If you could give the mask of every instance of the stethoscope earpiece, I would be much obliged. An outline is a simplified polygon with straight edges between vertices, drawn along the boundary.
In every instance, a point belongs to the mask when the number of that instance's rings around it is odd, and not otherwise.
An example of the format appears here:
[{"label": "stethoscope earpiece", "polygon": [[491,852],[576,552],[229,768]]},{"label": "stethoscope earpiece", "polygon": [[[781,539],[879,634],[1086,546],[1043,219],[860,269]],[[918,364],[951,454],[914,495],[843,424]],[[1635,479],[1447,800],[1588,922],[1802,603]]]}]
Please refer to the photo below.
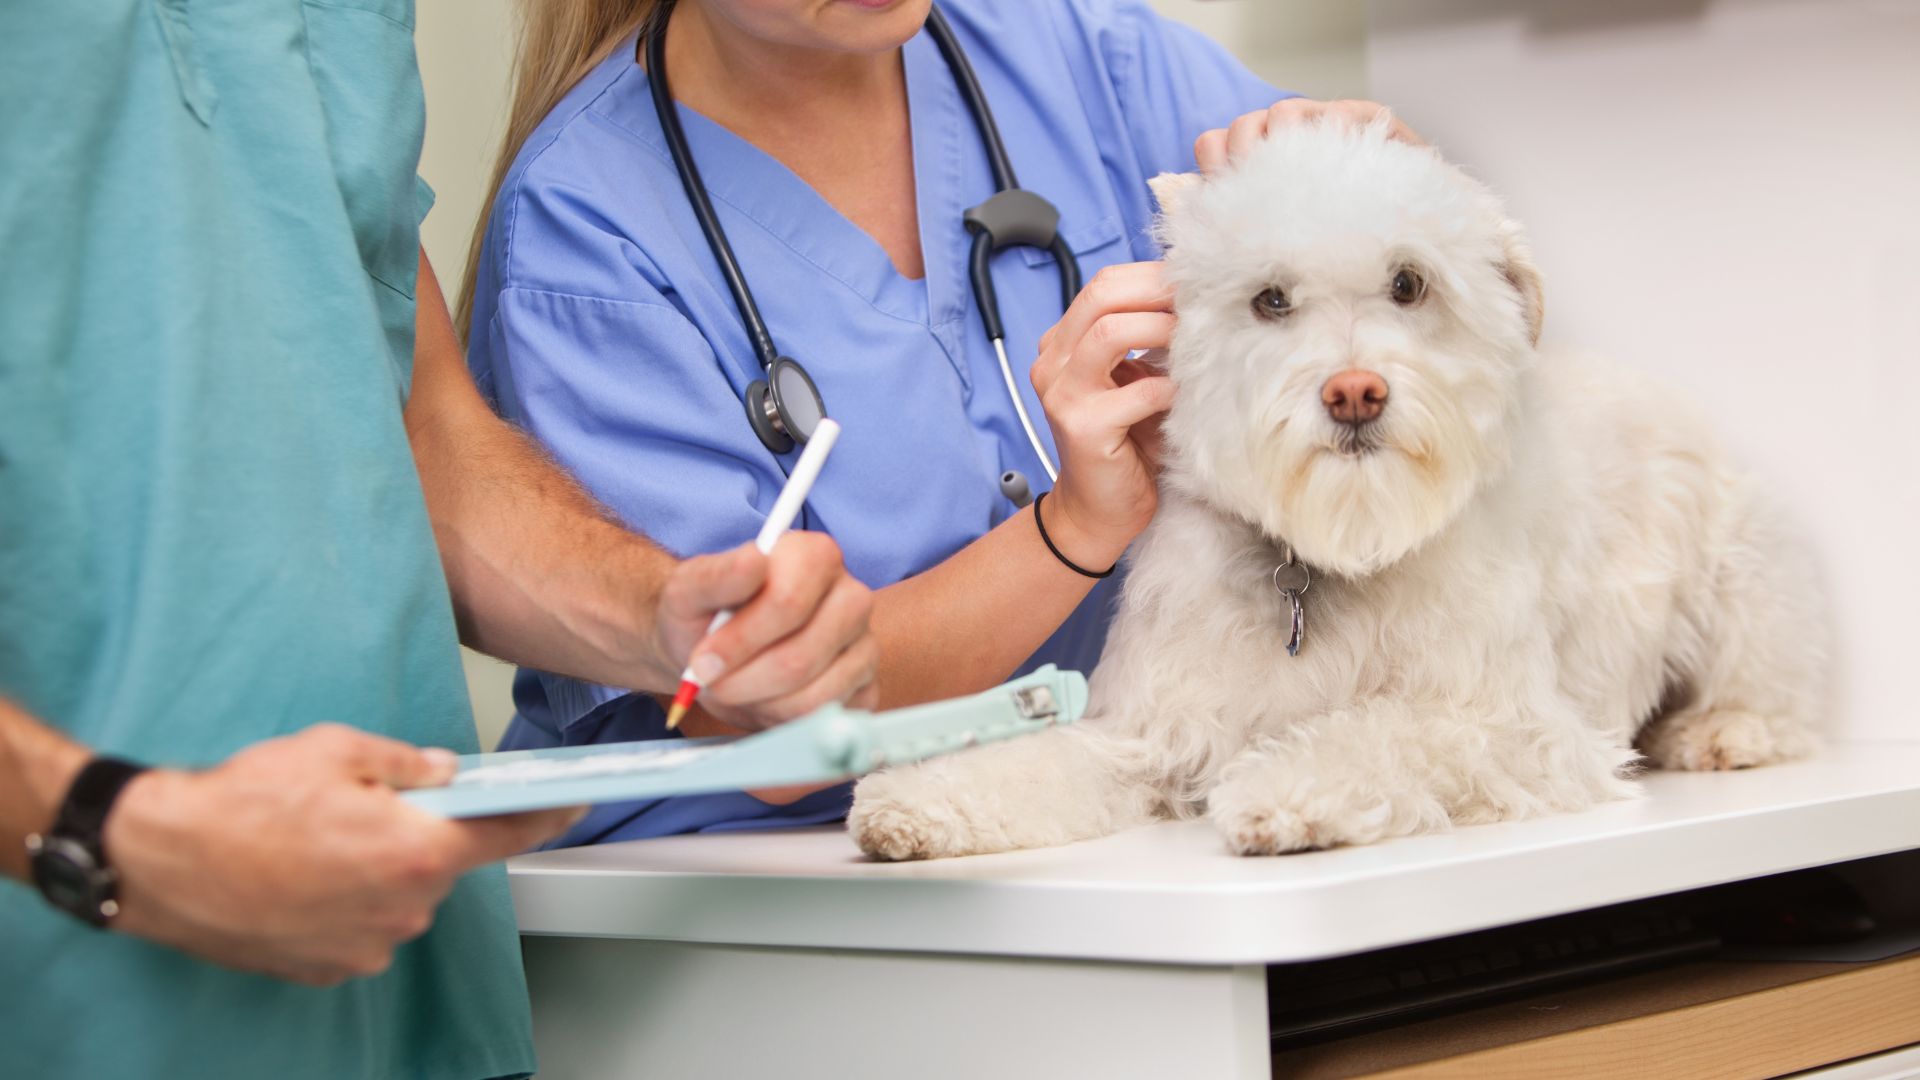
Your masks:
[{"label": "stethoscope earpiece", "polygon": [[1022,472],[1015,470],[1010,470],[1002,474],[999,484],[1001,493],[1019,509],[1023,509],[1032,502],[1032,493],[1028,480]]}]

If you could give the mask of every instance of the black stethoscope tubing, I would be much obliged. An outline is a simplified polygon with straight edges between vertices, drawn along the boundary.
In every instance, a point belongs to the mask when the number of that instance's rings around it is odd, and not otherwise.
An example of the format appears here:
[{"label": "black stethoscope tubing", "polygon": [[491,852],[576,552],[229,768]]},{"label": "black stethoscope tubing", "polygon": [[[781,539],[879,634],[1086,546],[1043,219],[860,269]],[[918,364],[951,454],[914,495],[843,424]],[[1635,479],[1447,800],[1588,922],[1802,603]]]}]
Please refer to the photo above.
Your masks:
[{"label": "black stethoscope tubing", "polygon": [[664,54],[666,16],[673,4],[665,3],[657,7],[654,22],[646,31],[646,60],[652,100],[662,126],[672,160],[699,227],[720,268],[723,277],[739,311],[752,348],[763,372],[780,357],[703,183],[671,96]]},{"label": "black stethoscope tubing", "polygon": [[[667,18],[673,4],[661,3],[642,33],[652,100],[672,161],[700,229],[733,298],[763,377],[750,384],[745,395],[749,421],[766,446],[777,455],[791,451],[826,414],[819,392],[799,362],[779,352],[705,188],[672,99],[664,53]],[[964,212],[963,221],[973,240],[969,260],[969,278],[986,334],[998,353],[1009,394],[1035,451],[1052,477],[1056,471],[1029,418],[1005,358],[1004,331],[990,269],[991,255],[1007,247],[1030,246],[1050,251],[1059,270],[1063,307],[1070,305],[1082,284],[1077,260],[1058,229],[1058,210],[1041,197],[1020,187],[1004,143],[976,75],[938,6],[930,8],[925,26],[949,68],[984,143],[995,188],[994,196]],[[1017,503],[1025,501],[1013,492],[1025,489],[1025,478],[1011,472],[1002,478],[1002,486]]]}]

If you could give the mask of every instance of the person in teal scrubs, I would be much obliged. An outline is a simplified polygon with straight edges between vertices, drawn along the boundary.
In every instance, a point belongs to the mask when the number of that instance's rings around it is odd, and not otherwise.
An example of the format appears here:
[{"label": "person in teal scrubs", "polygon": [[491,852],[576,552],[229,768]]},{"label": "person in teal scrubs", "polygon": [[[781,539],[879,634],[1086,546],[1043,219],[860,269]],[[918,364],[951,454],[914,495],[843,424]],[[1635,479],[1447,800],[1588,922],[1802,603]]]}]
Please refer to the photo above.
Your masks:
[{"label": "person in teal scrubs", "polygon": [[[498,859],[560,831],[573,815],[553,812],[454,824],[408,808],[395,789],[441,781],[476,740],[456,647],[458,638],[518,660],[638,689],[669,690],[687,659],[717,675],[706,701],[751,727],[836,699],[873,700],[869,599],[824,537],[793,534],[768,557],[746,550],[680,562],[616,524],[487,407],[472,387],[417,233],[431,196],[415,177],[424,117],[406,0],[98,0],[0,5],[0,535],[0,1077],[472,1078],[529,1075],[535,1068],[513,913]],[[48,844],[73,842],[98,862],[83,901],[48,885]],[[108,800],[74,778],[107,775],[96,753],[146,764]],[[723,633],[702,638],[711,613],[740,604]]]}]

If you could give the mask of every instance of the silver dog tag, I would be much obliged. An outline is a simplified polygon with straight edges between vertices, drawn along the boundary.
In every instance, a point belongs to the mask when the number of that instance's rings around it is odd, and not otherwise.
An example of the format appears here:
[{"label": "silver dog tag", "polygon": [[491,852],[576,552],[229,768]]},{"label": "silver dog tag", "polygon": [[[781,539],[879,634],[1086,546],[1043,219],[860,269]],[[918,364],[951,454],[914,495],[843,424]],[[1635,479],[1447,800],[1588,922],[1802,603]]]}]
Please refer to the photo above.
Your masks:
[{"label": "silver dog tag", "polygon": [[1272,578],[1274,586],[1288,602],[1290,609],[1290,632],[1286,647],[1289,657],[1297,656],[1303,644],[1305,625],[1304,606],[1301,598],[1311,585],[1311,574],[1304,564],[1296,561],[1289,545],[1284,548],[1284,559],[1276,568]]}]

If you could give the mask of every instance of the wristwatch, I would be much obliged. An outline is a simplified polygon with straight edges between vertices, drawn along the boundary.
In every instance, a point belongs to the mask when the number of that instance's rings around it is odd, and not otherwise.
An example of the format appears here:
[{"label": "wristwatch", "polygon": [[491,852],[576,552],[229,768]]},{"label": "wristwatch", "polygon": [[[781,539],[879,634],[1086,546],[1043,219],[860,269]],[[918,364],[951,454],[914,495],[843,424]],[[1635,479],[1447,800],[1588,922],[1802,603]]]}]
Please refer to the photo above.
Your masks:
[{"label": "wristwatch", "polygon": [[113,804],[129,782],[147,767],[111,757],[96,757],[79,772],[62,803],[53,827],[47,833],[27,835],[26,844],[35,884],[49,904],[94,927],[103,929],[118,913],[118,875],[108,863],[103,841],[105,823]]}]

